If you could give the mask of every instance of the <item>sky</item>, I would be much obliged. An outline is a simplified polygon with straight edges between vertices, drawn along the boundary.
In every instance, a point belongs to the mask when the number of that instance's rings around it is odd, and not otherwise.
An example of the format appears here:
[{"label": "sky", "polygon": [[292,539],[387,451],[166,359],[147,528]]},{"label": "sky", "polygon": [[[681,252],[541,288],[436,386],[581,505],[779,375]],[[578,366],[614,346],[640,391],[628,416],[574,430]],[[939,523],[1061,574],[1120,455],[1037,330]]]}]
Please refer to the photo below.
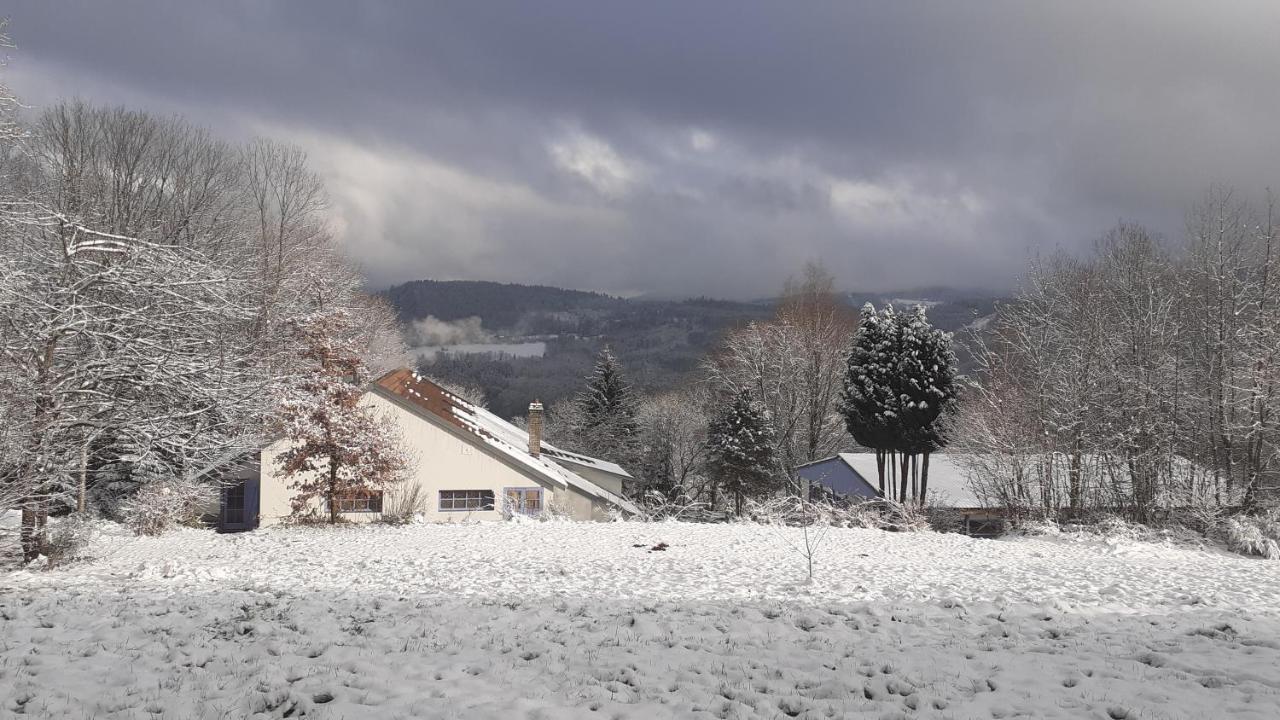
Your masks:
[{"label": "sky", "polygon": [[1182,235],[1186,210],[1216,183],[1258,196],[1280,176],[1280,1],[1254,0],[1215,3],[1162,0],[1042,2],[603,2],[596,0],[517,2],[121,2],[16,0],[7,11],[12,41],[6,80],[34,112],[70,96],[182,115],[230,139],[266,136],[302,145],[327,183],[334,229],[376,287],[419,278],[497,280],[636,294],[756,297],[775,292],[808,261],[821,260],[845,289],[873,291],[925,286],[1011,288],[1034,256],[1083,250],[1119,220],[1143,223],[1175,243]]}]

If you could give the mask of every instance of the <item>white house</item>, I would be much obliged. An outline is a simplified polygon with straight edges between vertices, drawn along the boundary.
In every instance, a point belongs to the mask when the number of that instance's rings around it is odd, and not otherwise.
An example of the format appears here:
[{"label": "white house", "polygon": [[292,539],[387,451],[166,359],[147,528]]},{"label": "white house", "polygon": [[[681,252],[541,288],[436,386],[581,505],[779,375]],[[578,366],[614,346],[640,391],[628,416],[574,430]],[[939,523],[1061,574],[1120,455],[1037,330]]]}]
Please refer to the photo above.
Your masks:
[{"label": "white house", "polygon": [[[614,510],[631,515],[638,509],[622,496],[622,483],[631,476],[615,463],[564,451],[542,441],[542,406],[531,404],[528,432],[453,394],[407,368],[392,371],[372,384],[360,402],[393,420],[413,461],[407,481],[383,494],[338,499],[340,512],[345,520],[366,521],[380,518],[385,505],[394,503],[393,493],[419,492],[426,521],[500,520],[513,513],[538,514],[551,509],[578,520],[606,520]],[[218,527],[230,531],[275,524],[291,516],[292,479],[282,477],[277,459],[286,446],[282,440],[265,447],[255,462],[242,463],[233,476],[236,482],[223,491]],[[328,508],[317,503],[316,514],[325,514]]]}]

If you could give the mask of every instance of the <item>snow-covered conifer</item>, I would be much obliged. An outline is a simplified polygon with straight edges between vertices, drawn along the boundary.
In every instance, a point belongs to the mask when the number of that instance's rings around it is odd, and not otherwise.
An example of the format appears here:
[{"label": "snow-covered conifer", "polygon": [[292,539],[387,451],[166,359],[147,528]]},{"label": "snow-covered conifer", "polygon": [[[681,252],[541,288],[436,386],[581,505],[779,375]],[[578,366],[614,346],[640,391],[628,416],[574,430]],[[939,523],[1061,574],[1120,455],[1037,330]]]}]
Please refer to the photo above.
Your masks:
[{"label": "snow-covered conifer", "polygon": [[876,451],[882,492],[903,503],[908,495],[922,502],[927,492],[928,454],[945,444],[940,426],[943,415],[953,408],[956,396],[956,362],[949,334],[932,327],[922,306],[907,314],[888,306],[878,312],[869,304],[863,308],[848,360],[842,404],[847,429],[857,442]]},{"label": "snow-covered conifer", "polygon": [[773,489],[776,464],[773,435],[767,412],[745,389],[736,394],[711,423],[708,442],[709,454],[708,463],[716,485],[734,497],[735,513],[741,516],[745,497],[758,495]]},{"label": "snow-covered conifer", "polygon": [[624,378],[621,365],[609,347],[605,346],[598,355],[591,375],[586,378],[586,387],[575,399],[572,420],[576,446],[584,452],[617,462],[625,466],[635,462],[639,441],[639,430],[636,419],[637,402],[631,388]]}]

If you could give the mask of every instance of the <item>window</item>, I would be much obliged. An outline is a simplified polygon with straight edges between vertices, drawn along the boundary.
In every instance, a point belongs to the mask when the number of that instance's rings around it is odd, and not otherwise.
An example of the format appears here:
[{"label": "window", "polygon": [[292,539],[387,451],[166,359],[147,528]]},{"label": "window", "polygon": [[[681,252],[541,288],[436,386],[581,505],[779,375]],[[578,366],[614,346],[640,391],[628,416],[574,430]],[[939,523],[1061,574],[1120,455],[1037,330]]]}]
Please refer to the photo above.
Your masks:
[{"label": "window", "polygon": [[444,511],[468,511],[493,510],[495,505],[495,498],[493,490],[441,490],[439,496],[439,510]]},{"label": "window", "polygon": [[537,515],[543,508],[542,488],[506,488],[504,492],[506,513],[514,514]]},{"label": "window", "polygon": [[383,493],[379,492],[361,492],[335,496],[338,513],[382,513]]}]

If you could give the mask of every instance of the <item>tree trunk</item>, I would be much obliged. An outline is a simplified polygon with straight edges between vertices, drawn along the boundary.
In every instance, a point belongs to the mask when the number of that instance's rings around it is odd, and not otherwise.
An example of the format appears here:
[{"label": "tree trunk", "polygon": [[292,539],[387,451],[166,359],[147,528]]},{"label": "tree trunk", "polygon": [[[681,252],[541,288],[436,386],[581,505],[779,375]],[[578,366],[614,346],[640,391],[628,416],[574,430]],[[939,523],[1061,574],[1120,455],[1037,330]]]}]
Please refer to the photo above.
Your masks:
[{"label": "tree trunk", "polygon": [[911,487],[912,499],[923,504],[919,489],[918,460],[918,454],[914,453],[910,455],[911,471]]},{"label": "tree trunk", "polygon": [[21,513],[21,527],[20,534],[24,562],[30,562],[34,560],[40,555],[41,545],[37,521],[37,514],[33,498],[27,498],[23,501]]},{"label": "tree trunk", "polygon": [[899,492],[898,503],[905,504],[906,500],[909,471],[910,456],[905,452],[901,454]]},{"label": "tree trunk", "polygon": [[77,512],[81,514],[85,513],[86,507],[87,479],[87,467],[89,442],[87,440],[81,449],[78,486]]},{"label": "tree trunk", "polygon": [[898,494],[898,487],[897,483],[898,471],[898,464],[896,451],[889,451],[886,458],[886,462],[888,466],[888,491],[887,499],[891,501],[896,501]]},{"label": "tree trunk", "polygon": [[337,497],[337,478],[338,468],[336,463],[331,456],[329,463],[329,490],[328,494],[330,521],[331,524],[336,524],[338,520]]},{"label": "tree trunk", "polygon": [[923,508],[927,496],[928,482],[928,477],[929,465],[931,453],[927,451],[923,453],[920,471],[920,503]]},{"label": "tree trunk", "polygon": [[1073,438],[1072,449],[1069,464],[1069,492],[1068,505],[1073,517],[1079,514],[1082,500],[1082,437],[1078,431]]}]

